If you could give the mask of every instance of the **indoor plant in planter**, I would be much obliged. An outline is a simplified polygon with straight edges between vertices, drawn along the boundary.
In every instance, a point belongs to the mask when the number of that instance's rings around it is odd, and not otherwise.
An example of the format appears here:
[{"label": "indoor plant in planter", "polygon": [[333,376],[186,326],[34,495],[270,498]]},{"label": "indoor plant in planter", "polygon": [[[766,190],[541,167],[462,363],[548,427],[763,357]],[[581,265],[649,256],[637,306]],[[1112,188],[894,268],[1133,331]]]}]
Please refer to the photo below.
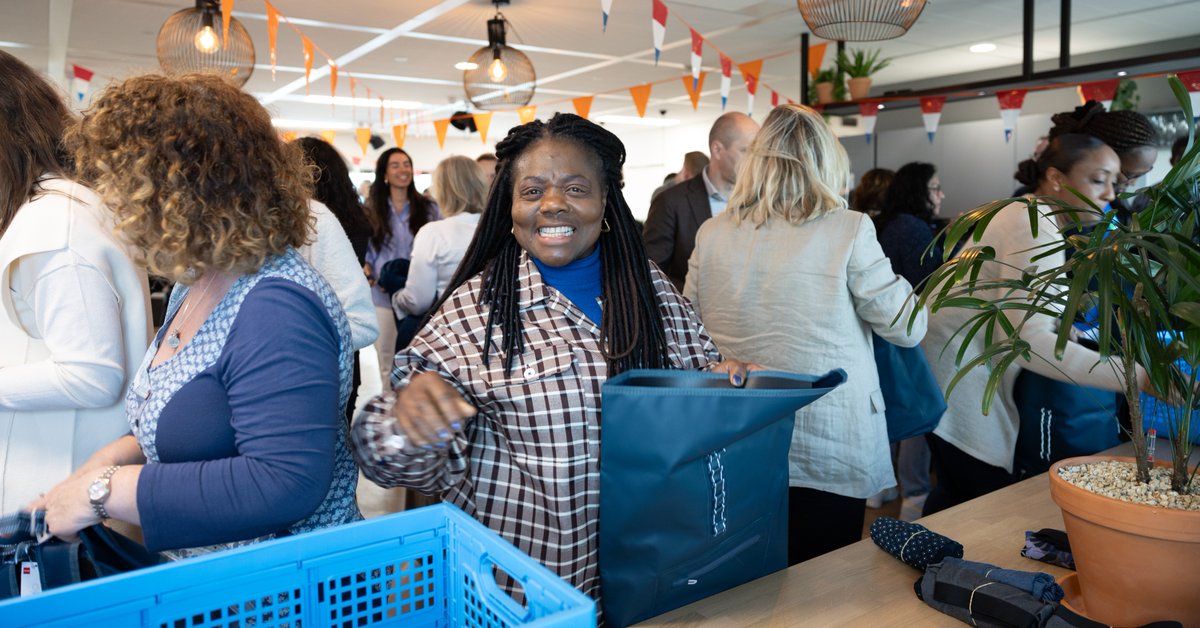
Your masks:
[{"label": "indoor plant in planter", "polygon": [[[1050,469],[1051,495],[1062,510],[1075,558],[1083,603],[1089,617],[1112,625],[1136,625],[1160,619],[1181,619],[1188,625],[1200,625],[1200,596],[1191,577],[1200,561],[1200,511],[1163,507],[1165,501],[1200,503],[1200,480],[1188,463],[1196,430],[1200,430],[1200,397],[1194,368],[1200,358],[1200,147],[1195,141],[1161,182],[1145,190],[1149,205],[1126,224],[1068,236],[1041,251],[1039,257],[1064,254],[1063,265],[1031,267],[1019,280],[993,280],[979,274],[982,266],[999,263],[990,247],[968,247],[930,276],[916,298],[934,311],[955,306],[975,311],[944,351],[956,353],[958,373],[948,386],[947,396],[965,372],[978,366],[990,369],[982,406],[986,415],[1004,373],[1019,358],[1030,359],[1031,351],[1006,313],[1021,312],[1025,322],[1036,312],[1071,321],[1093,307],[1106,316],[1098,316],[1097,344],[1106,361],[1097,368],[1118,368],[1126,377],[1131,419],[1130,435],[1135,455],[1124,464],[1129,481],[1116,491],[1127,494],[1119,499],[1098,494],[1100,479],[1079,480],[1078,475],[1111,466],[1111,460],[1095,456],[1063,460]],[[1101,226],[1112,222],[1115,212],[1098,209],[1081,196],[1076,208],[1047,199],[1008,199],[981,206],[960,217],[945,232],[947,252],[971,234],[981,235],[998,212],[1016,200],[1027,204],[1031,229],[1037,229],[1039,214],[1065,218],[1067,234],[1099,217]],[[1151,463],[1143,418],[1146,397],[1139,395],[1137,368],[1144,368],[1152,388],[1176,408],[1157,429],[1169,436],[1170,462]],[[1169,79],[1188,120],[1193,116],[1185,87],[1175,76]],[[964,356],[972,337],[983,333],[985,348],[978,356]],[[1060,356],[1070,338],[1071,324],[1062,324],[1055,349]],[[1129,493],[1157,494],[1145,503],[1128,503]],[[1007,295],[992,301],[979,296],[984,289]],[[1151,477],[1169,486],[1150,488]]]},{"label": "indoor plant in planter", "polygon": [[815,75],[812,88],[813,92],[810,96],[810,102],[815,102],[819,104],[828,104],[845,99],[846,89],[836,69],[832,68],[821,68]]},{"label": "indoor plant in planter", "polygon": [[844,51],[839,53],[836,62],[839,69],[849,77],[849,88],[851,100],[860,100],[868,97],[871,83],[870,76],[883,69],[890,63],[890,59],[879,59],[880,48],[869,52],[859,49],[848,55]]}]

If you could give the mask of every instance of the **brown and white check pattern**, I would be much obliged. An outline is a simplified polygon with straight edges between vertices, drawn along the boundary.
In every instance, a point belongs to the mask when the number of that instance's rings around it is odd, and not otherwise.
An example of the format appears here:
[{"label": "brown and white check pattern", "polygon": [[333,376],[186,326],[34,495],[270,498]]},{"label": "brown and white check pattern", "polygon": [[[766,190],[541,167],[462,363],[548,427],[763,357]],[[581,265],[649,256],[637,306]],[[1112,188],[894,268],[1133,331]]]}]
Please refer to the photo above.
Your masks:
[{"label": "brown and white check pattern", "polygon": [[[593,598],[599,599],[598,535],[601,386],[608,372],[600,347],[600,329],[566,298],[544,283],[535,265],[522,253],[519,302],[526,347],[508,374],[502,366],[500,330],[493,330],[491,363],[485,367],[482,352],[487,310],[477,302],[482,278],[478,275],[459,288],[409,347],[397,355],[391,381],[401,392],[414,374],[435,370],[454,386],[480,411],[445,449],[425,450],[413,447],[389,415],[396,396],[393,392],[373,399],[356,418],[352,433],[354,454],[366,477],[383,486],[401,486],[442,495]],[[721,361],[717,349],[688,303],[657,268],[651,268],[673,367],[700,371]]]}]

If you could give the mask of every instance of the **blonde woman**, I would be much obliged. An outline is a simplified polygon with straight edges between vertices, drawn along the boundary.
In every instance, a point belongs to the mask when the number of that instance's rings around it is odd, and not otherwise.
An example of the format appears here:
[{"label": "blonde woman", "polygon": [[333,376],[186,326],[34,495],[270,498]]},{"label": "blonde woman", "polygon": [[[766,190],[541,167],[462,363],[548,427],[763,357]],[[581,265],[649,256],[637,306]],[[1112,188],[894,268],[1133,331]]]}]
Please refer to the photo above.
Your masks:
[{"label": "blonde woman", "polygon": [[110,518],[141,525],[147,547],[179,557],[344,523],[360,518],[355,502],[356,471],[346,444],[347,426],[340,412],[349,390],[351,345],[348,321],[334,291],[294,250],[309,240],[311,179],[298,148],[281,142],[267,112],[250,96],[215,74],[148,75],[110,85],[66,138],[81,173],[114,212],[121,237],[131,243],[153,273],[178,281],[164,324],[136,370],[125,399],[130,433],[97,452],[80,473],[54,487],[41,502],[51,533],[68,540],[82,528]]},{"label": "blonde woman", "polygon": [[6,52],[0,51],[0,198],[0,514],[15,511],[69,475],[101,447],[128,430],[121,396],[150,339],[149,289],[144,269],[131,260],[126,246],[113,235],[113,217],[91,190],[69,179],[58,147],[64,130],[71,120],[64,98],[32,68]]},{"label": "blonde woman", "polygon": [[902,325],[890,325],[897,312],[910,312],[905,300],[912,287],[893,272],[878,243],[869,215],[849,210],[840,193],[848,179],[847,155],[819,114],[802,105],[782,105],[770,113],[744,159],[726,210],[699,229],[696,248],[690,259],[685,292],[718,346],[728,357],[781,370],[816,373],[839,367],[848,373],[847,383],[820,401],[798,412],[790,453],[789,530],[789,565],[860,540],[866,498],[894,485],[883,406],[871,342],[871,331],[900,346],[914,347],[925,334],[926,317],[919,314],[911,336]]},{"label": "blonde woman", "polygon": [[440,162],[433,173],[431,191],[438,204],[443,220],[428,223],[419,230],[414,239],[408,277],[406,286],[392,295],[392,303],[397,319],[401,321],[398,330],[398,347],[405,347],[416,332],[421,319],[439,294],[443,294],[473,237],[487,199],[488,185],[485,174],[476,161],[462,156],[452,156]]}]

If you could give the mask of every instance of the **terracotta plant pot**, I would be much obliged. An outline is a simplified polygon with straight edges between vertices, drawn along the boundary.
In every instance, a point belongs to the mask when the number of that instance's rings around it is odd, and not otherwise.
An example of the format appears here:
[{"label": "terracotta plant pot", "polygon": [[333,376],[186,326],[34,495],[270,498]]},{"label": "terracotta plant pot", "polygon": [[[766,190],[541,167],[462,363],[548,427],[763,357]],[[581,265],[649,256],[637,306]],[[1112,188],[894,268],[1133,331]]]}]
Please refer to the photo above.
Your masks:
[{"label": "terracotta plant pot", "polygon": [[1179,620],[1187,627],[1200,627],[1200,596],[1193,578],[1200,561],[1200,511],[1186,511],[1129,503],[1098,495],[1068,483],[1058,475],[1058,468],[1106,460],[1133,461],[1128,457],[1087,456],[1061,460],[1049,469],[1051,496],[1061,509],[1076,564],[1081,594],[1088,618],[1111,625],[1134,626],[1160,620]]},{"label": "terracotta plant pot", "polygon": [[870,77],[855,77],[848,80],[850,96],[852,100],[861,100],[868,97],[871,83]]},{"label": "terracotta plant pot", "polygon": [[834,90],[834,84],[831,82],[819,82],[814,85],[815,93],[816,91],[817,102],[821,104],[826,104],[834,102],[833,92]]}]

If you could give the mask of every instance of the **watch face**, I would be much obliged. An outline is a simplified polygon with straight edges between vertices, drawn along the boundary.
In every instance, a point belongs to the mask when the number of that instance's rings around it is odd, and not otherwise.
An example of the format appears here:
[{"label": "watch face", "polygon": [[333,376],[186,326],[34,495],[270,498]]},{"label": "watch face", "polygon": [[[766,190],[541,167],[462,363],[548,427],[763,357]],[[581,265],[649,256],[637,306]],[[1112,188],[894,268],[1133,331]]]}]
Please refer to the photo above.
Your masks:
[{"label": "watch face", "polygon": [[109,487],[107,483],[99,480],[89,485],[88,494],[90,501],[95,502],[100,502],[109,494]]}]

